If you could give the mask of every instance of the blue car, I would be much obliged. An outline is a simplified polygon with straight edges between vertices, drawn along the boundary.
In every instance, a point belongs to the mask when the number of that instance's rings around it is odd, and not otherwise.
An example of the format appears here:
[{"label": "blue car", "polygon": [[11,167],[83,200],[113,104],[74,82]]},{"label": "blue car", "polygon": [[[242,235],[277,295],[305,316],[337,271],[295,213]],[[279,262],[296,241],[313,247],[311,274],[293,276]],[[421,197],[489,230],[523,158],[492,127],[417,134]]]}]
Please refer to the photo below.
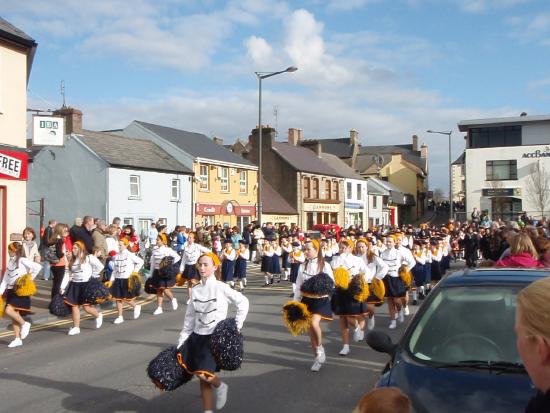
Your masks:
[{"label": "blue car", "polygon": [[521,269],[494,269],[488,268],[455,272],[444,278],[430,294],[412,320],[398,344],[394,344],[386,333],[374,330],[367,335],[367,343],[376,351],[388,353],[391,357],[376,385],[382,387],[398,387],[410,397],[415,413],[448,413],[477,412],[490,413],[523,412],[530,398],[536,393],[517,352],[514,329],[517,293],[531,282],[550,275],[549,270]]}]

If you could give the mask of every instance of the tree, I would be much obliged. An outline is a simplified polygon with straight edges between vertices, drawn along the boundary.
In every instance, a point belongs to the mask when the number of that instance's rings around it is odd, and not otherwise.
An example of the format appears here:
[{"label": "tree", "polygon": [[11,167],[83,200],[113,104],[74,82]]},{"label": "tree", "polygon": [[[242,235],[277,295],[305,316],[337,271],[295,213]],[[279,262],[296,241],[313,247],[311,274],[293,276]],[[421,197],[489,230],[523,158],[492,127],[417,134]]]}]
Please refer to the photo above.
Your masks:
[{"label": "tree", "polygon": [[433,194],[433,201],[437,203],[442,202],[445,200],[442,189],[438,188],[436,188]]},{"label": "tree", "polygon": [[531,168],[529,177],[526,183],[526,197],[541,213],[541,219],[544,215],[544,211],[550,209],[550,174],[539,159],[537,163],[533,164]]}]

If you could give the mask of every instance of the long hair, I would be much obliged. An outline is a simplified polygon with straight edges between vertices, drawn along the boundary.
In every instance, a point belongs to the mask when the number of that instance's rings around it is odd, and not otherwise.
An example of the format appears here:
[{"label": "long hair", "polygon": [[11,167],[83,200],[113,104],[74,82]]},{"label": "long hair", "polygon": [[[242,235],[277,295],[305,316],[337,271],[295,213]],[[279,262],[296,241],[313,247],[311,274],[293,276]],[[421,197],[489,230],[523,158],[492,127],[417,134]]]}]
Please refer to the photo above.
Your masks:
[{"label": "long hair", "polygon": [[13,252],[14,252],[15,262],[18,267],[19,264],[19,259],[22,257],[23,253],[23,248],[21,243],[19,242],[13,242],[8,245],[8,251]]},{"label": "long hair", "polygon": [[510,243],[510,249],[511,255],[518,255],[525,252],[529,253],[534,259],[538,259],[538,254],[532,241],[530,237],[527,233],[520,233],[513,237]]},{"label": "long hair", "polygon": [[317,260],[318,267],[317,269],[318,273],[323,271],[324,269],[324,265],[325,261],[323,255],[322,249],[318,240],[310,240],[304,244],[311,243],[313,247],[317,250]]},{"label": "long hair", "polygon": [[83,242],[81,241],[77,241],[72,245],[74,246],[72,247],[77,246],[79,250],[79,254],[76,256],[73,254],[71,254],[71,258],[69,264],[69,268],[71,268],[77,259],[80,264],[84,263],[88,254],[87,250]]},{"label": "long hair", "polygon": [[48,241],[48,245],[52,245],[56,243],[58,238],[59,237],[63,238],[63,234],[66,227],[67,226],[63,223],[57,223],[55,226],[50,238]]},{"label": "long hair", "polygon": [[550,277],[546,277],[532,283],[519,292],[517,299],[517,308],[521,315],[520,321],[526,328],[529,334],[542,336],[550,341]]}]

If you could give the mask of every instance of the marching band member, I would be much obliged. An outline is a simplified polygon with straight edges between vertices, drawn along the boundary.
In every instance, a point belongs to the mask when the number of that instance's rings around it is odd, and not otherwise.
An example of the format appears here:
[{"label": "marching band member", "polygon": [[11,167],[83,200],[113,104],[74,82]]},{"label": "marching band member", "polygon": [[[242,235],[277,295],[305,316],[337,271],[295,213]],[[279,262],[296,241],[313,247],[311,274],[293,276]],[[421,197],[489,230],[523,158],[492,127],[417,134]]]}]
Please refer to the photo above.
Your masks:
[{"label": "marching band member", "polygon": [[404,322],[404,312],[403,310],[406,293],[406,289],[402,279],[400,278],[399,271],[405,260],[402,256],[400,251],[395,248],[395,235],[391,235],[386,238],[386,245],[387,249],[382,252],[381,255],[382,260],[388,265],[389,269],[387,275],[384,279],[386,290],[386,296],[388,299],[388,305],[390,316],[390,322],[389,329],[396,329],[396,318],[400,323]]},{"label": "marching band member", "polygon": [[296,290],[296,282],[300,266],[305,260],[305,256],[302,250],[300,242],[296,241],[295,240],[292,244],[292,251],[290,255],[290,281],[292,284],[292,292],[291,296],[293,296]]},{"label": "marching band member", "polygon": [[[396,244],[395,248],[400,251],[400,252],[408,268],[410,272],[416,264],[416,260],[414,258],[410,249],[402,245],[404,238],[403,233],[398,233],[396,237]],[[408,292],[409,286],[405,286],[407,287],[405,299],[405,304],[403,309],[405,317],[406,315],[407,317],[410,313],[408,306],[408,302],[409,298]]]},{"label": "marching band member", "polygon": [[239,288],[242,292],[247,285],[246,271],[247,273],[247,262],[250,258],[250,252],[248,246],[248,242],[246,239],[242,239],[239,241],[240,247],[237,253],[237,257],[235,265],[235,277],[239,283]]},{"label": "marching band member", "polygon": [[156,242],[156,244],[151,253],[150,262],[150,268],[152,272],[152,279],[153,285],[156,290],[157,298],[157,308],[153,313],[153,315],[159,315],[163,313],[162,303],[164,294],[171,300],[173,310],[178,309],[178,302],[171,291],[171,287],[175,286],[175,277],[162,278],[160,272],[160,265],[163,258],[168,257],[173,257],[173,263],[177,263],[181,258],[178,253],[168,246],[168,236],[164,233],[159,233]]},{"label": "marching band member", "polygon": [[182,252],[182,258],[180,266],[180,273],[182,273],[184,278],[188,281],[189,293],[192,285],[197,283],[200,277],[196,268],[196,264],[198,259],[201,254],[209,252],[209,249],[195,242],[195,238],[196,234],[194,232],[190,232]]},{"label": "marching band member", "polygon": [[233,246],[233,241],[229,238],[224,241],[224,248],[222,252],[222,260],[221,277],[222,281],[228,283],[232,287],[234,287],[234,283],[233,279],[234,273],[235,259],[237,258],[237,254]]},{"label": "marching band member", "polygon": [[264,287],[268,286],[273,283],[273,258],[274,252],[270,238],[263,241],[264,243],[262,248],[261,265],[261,272],[264,272],[265,282]]},{"label": "marching band member", "polygon": [[283,280],[286,281],[288,280],[290,275],[291,265],[289,257],[292,252],[292,246],[287,237],[283,237],[281,240],[282,258],[282,266],[284,274]]},{"label": "marching band member", "polygon": [[425,252],[417,240],[413,245],[413,254],[416,264],[411,271],[413,276],[414,285],[413,292],[413,305],[417,305],[418,301],[418,295],[424,296],[424,288],[426,272],[426,266],[427,258]]},{"label": "marching band member", "polygon": [[31,311],[31,300],[29,295],[21,296],[17,295],[17,281],[26,274],[30,274],[33,281],[41,269],[41,265],[29,259],[22,256],[23,252],[23,247],[21,243],[17,242],[13,242],[8,245],[9,260],[0,285],[0,297],[7,291],[6,305],[4,311],[7,316],[12,319],[13,329],[16,337],[7,346],[11,348],[20,346],[24,343],[22,341],[28,336],[31,327],[31,323],[24,320],[22,316]]},{"label": "marching band member", "polygon": [[273,256],[272,257],[272,270],[271,283],[273,283],[273,279],[275,275],[279,274],[279,278],[277,281],[278,284],[281,280],[282,276],[281,275],[281,270],[280,259],[282,254],[282,250],[277,240],[276,239],[272,241]]}]

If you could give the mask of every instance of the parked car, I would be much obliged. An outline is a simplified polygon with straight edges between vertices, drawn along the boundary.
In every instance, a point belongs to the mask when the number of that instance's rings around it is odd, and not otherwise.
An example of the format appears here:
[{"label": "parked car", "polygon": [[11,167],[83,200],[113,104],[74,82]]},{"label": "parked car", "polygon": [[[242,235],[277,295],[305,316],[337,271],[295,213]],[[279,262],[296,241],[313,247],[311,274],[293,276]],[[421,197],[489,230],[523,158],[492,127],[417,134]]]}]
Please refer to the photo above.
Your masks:
[{"label": "parked car", "polygon": [[549,270],[519,269],[492,269],[488,268],[455,272],[444,278],[430,294],[411,321],[399,343],[394,344],[389,336],[375,329],[367,335],[367,342],[374,350],[387,353],[391,356],[376,386],[396,386],[409,396],[415,413],[439,413],[478,412],[489,413],[522,412],[530,399],[536,392],[525,370],[517,351],[514,329],[517,293],[526,285],[550,274]]}]

